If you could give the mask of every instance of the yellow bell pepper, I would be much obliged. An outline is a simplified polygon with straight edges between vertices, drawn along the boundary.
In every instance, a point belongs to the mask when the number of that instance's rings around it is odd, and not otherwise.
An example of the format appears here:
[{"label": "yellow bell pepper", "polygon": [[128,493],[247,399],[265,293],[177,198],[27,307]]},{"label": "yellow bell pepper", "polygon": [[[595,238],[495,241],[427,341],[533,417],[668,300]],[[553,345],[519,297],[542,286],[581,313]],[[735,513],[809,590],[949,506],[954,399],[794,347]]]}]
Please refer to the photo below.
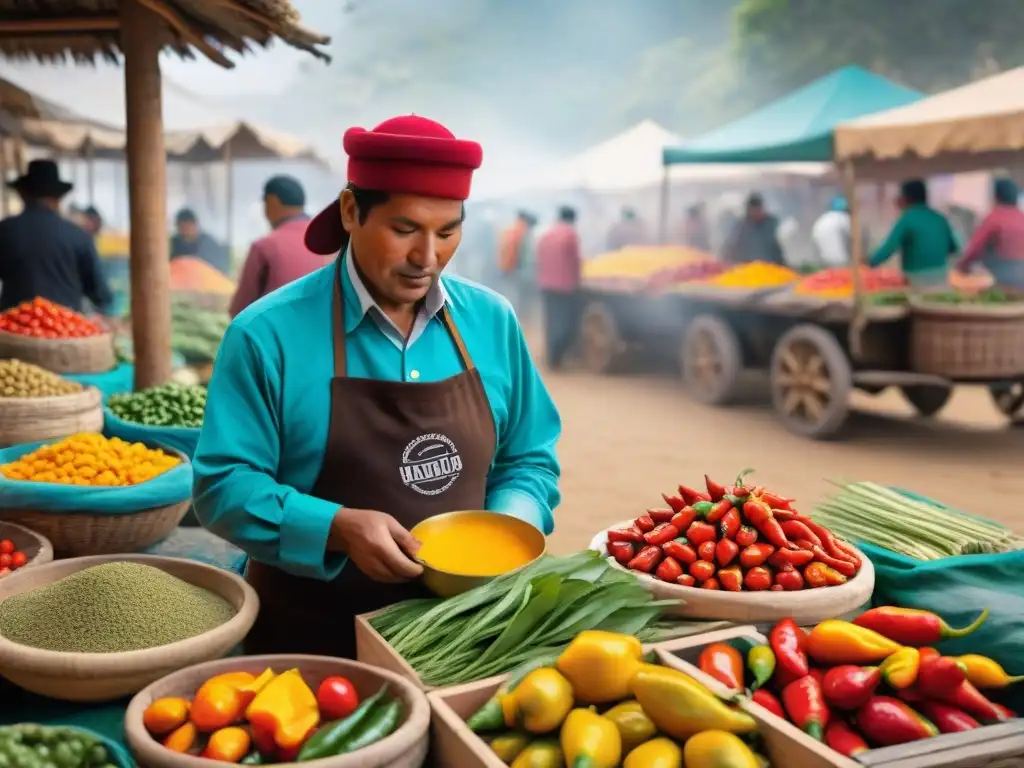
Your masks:
[{"label": "yellow bell pepper", "polygon": [[507,765],[511,764],[529,745],[530,741],[528,735],[513,732],[500,735],[488,742],[491,749],[500,760]]},{"label": "yellow bell pepper", "polygon": [[623,768],[682,768],[683,762],[683,752],[676,743],[666,738],[658,738],[646,742],[638,746],[628,754],[623,764]]},{"label": "yellow bell pepper", "polygon": [[565,768],[562,750],[557,743],[549,741],[539,741],[531,744],[517,756],[511,764],[511,768]]},{"label": "yellow bell pepper", "polygon": [[683,750],[684,761],[686,768],[761,768],[760,760],[746,744],[734,734],[719,730],[709,730],[696,734],[687,740]]},{"label": "yellow bell pepper", "polygon": [[[545,734],[557,730],[574,706],[573,688],[563,675],[557,670],[552,668],[541,668],[531,672],[512,692],[503,697],[502,705],[506,718],[506,725],[521,727],[532,734]],[[511,713],[514,722],[509,723],[508,718]]]},{"label": "yellow bell pepper", "polygon": [[683,740],[703,731],[716,729],[741,734],[755,732],[758,726],[751,716],[723,702],[711,690],[682,672],[662,666],[644,665],[634,678],[633,687],[636,697],[643,709],[651,718],[660,731],[676,739]]},{"label": "yellow bell pepper", "polygon": [[1010,685],[1024,680],[1024,675],[1016,676],[1010,676],[1000,664],[991,658],[976,654],[968,654],[956,657],[956,660],[964,665],[968,680],[976,687],[980,689],[1004,688]]},{"label": "yellow bell pepper", "polygon": [[315,695],[302,677],[298,669],[293,669],[276,676],[262,688],[249,705],[245,713],[247,719],[254,728],[273,735],[274,741],[279,748],[287,750],[300,746],[310,733],[320,723],[319,709]]},{"label": "yellow bell pepper", "polygon": [[641,744],[653,738],[657,732],[657,727],[636,700],[630,700],[619,704],[605,712],[603,716],[615,723],[620,733],[624,753],[628,753]]},{"label": "yellow bell pepper", "polygon": [[560,741],[567,768],[615,768],[620,762],[622,755],[622,744],[618,729],[612,721],[588,709],[574,709],[569,714],[562,727]]},{"label": "yellow bell pepper", "polygon": [[643,646],[634,636],[592,630],[580,633],[560,655],[556,666],[571,684],[577,701],[588,704],[600,704],[620,701],[630,696],[630,683],[634,675],[643,663]]}]

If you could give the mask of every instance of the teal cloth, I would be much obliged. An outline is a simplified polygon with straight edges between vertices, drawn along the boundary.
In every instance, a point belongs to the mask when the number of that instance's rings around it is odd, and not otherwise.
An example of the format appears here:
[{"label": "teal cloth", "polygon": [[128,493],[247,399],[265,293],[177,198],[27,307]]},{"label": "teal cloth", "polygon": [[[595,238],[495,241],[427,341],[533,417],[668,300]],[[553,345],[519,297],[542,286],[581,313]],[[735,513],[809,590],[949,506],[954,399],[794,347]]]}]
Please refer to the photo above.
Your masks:
[{"label": "teal cloth", "polygon": [[200,432],[200,428],[167,427],[154,427],[135,424],[121,419],[105,407],[104,412],[104,434],[115,436],[127,441],[154,443],[170,447],[182,452],[191,459],[194,455]]},{"label": "teal cloth", "polygon": [[64,377],[76,381],[86,386],[93,386],[100,390],[104,400],[110,396],[116,394],[132,392],[134,385],[134,365],[127,363],[122,363],[109,372],[97,374],[69,374]]},{"label": "teal cloth", "polygon": [[[60,512],[70,510],[100,514],[124,514],[177,503],[190,498],[193,475],[191,462],[183,462],[151,480],[133,486],[121,487],[86,487],[53,483],[12,480],[0,477],[0,508],[23,509]],[[41,441],[29,444],[24,444],[0,450],[0,464],[9,463],[51,441]]]},{"label": "teal cloth", "polygon": [[144,553],[168,557],[183,558],[211,565],[243,575],[247,558],[246,554],[232,544],[202,528],[196,527],[179,527],[170,536],[146,549]]}]

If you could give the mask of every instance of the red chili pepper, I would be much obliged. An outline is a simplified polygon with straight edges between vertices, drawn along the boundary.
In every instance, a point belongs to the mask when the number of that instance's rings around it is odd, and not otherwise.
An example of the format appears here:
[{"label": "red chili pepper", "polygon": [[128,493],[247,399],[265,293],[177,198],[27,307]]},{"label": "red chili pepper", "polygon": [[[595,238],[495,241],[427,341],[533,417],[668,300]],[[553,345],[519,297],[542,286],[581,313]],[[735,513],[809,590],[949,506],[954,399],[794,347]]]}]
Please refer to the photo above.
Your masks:
[{"label": "red chili pepper", "polygon": [[680,496],[675,496],[663,493],[662,496],[665,501],[671,509],[673,514],[677,513],[683,509],[687,504],[685,500]]},{"label": "red chili pepper", "polygon": [[738,592],[742,591],[743,585],[743,572],[739,566],[734,565],[718,570],[717,577],[724,590],[732,592]]},{"label": "red chili pepper", "polygon": [[717,578],[712,577],[704,581],[701,585],[701,589],[714,590],[720,590],[721,586]]},{"label": "red chili pepper", "polygon": [[806,676],[809,672],[809,665],[807,656],[804,650],[806,635],[793,619],[787,618],[776,624],[772,629],[769,635],[769,641],[777,661],[777,668],[785,670],[798,677]]},{"label": "red chili pepper", "polygon": [[808,564],[804,569],[803,574],[808,584],[813,588],[832,586],[837,586],[847,582],[846,577],[834,569],[818,561]]},{"label": "red chili pepper", "polygon": [[621,529],[613,529],[609,530],[607,535],[609,543],[616,542],[620,542],[639,543],[643,541],[643,533],[633,525],[629,528]]},{"label": "red chili pepper", "polygon": [[797,550],[802,550],[811,552],[813,556],[813,550],[816,545],[812,542],[806,539],[798,539],[793,542]]},{"label": "red chili pepper", "polygon": [[897,689],[894,691],[897,697],[906,702],[912,704],[918,704],[926,699],[923,693],[919,690],[916,685],[903,689]]},{"label": "red chili pepper", "polygon": [[933,701],[924,701],[919,705],[923,715],[936,725],[941,733],[955,733],[973,730],[981,727],[980,723],[966,712],[946,704]]},{"label": "red chili pepper", "polygon": [[813,677],[817,681],[819,686],[823,685],[824,677],[824,671],[818,668],[811,667],[809,671],[809,676]]},{"label": "red chili pepper", "polygon": [[646,546],[626,565],[630,569],[645,573],[651,573],[662,558],[662,551],[660,547],[656,546]]},{"label": "red chili pepper", "polygon": [[680,494],[689,506],[697,502],[702,501],[709,501],[711,500],[709,495],[702,491],[698,491],[687,486],[681,485],[678,488]]},{"label": "red chili pepper", "polygon": [[949,695],[940,697],[942,701],[955,706],[984,721],[995,721],[1000,722],[1005,719],[1005,713],[985,696],[971,683],[965,680],[962,684]]},{"label": "red chili pepper", "polygon": [[772,544],[780,549],[788,547],[790,543],[782,529],[780,524],[773,516],[771,509],[761,501],[753,499],[744,503],[743,512],[749,522]]},{"label": "red chili pepper", "polygon": [[919,652],[922,663],[941,657],[941,653],[936,649],[932,647],[920,647]]},{"label": "red chili pepper", "polygon": [[837,545],[837,539],[833,533],[823,526],[815,522],[810,518],[806,516],[801,516],[797,519],[806,525],[821,541],[822,547],[826,553],[832,557],[839,559],[845,559],[854,564],[859,568],[859,558],[852,556]]},{"label": "red chili pepper", "polygon": [[736,535],[735,539],[738,545],[742,548],[749,546],[757,542],[759,535],[756,529],[750,526],[742,525],[741,526]]},{"label": "red chili pepper", "polygon": [[812,676],[808,675],[786,686],[782,693],[782,701],[786,711],[793,723],[813,738],[822,741],[824,737],[824,730],[830,720],[830,712],[827,706],[819,682]]},{"label": "red chili pepper", "polygon": [[773,515],[780,523],[783,522],[800,519],[804,516],[794,510],[772,509]]},{"label": "red chili pepper", "polygon": [[740,565],[745,568],[752,568],[764,564],[775,551],[775,547],[769,544],[763,543],[751,545],[743,549],[740,553]]},{"label": "red chili pepper", "polygon": [[854,564],[846,560],[835,558],[826,553],[822,547],[818,546],[814,546],[812,550],[814,555],[815,560],[824,564],[837,571],[848,578],[855,576],[857,572],[857,568]]},{"label": "red chili pepper", "polygon": [[993,707],[1000,715],[1000,721],[1012,720],[1018,718],[1017,713],[1001,704],[993,702]]},{"label": "red chili pepper", "polygon": [[724,567],[729,566],[739,553],[739,547],[735,542],[729,539],[722,539],[717,542],[715,554],[715,558],[720,567]]},{"label": "red chili pepper", "polygon": [[822,687],[825,698],[830,705],[839,709],[854,710],[864,705],[874,694],[882,679],[881,670],[877,667],[861,667],[853,665],[844,665],[830,668],[824,675]]},{"label": "red chili pepper", "polygon": [[767,491],[762,491],[758,496],[774,510],[791,511],[791,506],[795,499],[789,499]]},{"label": "red chili pepper", "polygon": [[785,591],[799,591],[803,589],[805,585],[803,575],[794,569],[776,572],[773,586],[780,586]]},{"label": "red chili pepper", "polygon": [[940,698],[952,695],[967,678],[967,671],[965,665],[954,658],[938,656],[938,652],[933,649],[921,649],[920,654],[921,658],[919,673],[916,686],[924,695],[930,698]]},{"label": "red chili pepper", "polygon": [[814,556],[811,551],[799,549],[795,550],[787,549],[779,549],[768,560],[769,564],[776,568],[781,568],[784,566],[790,566],[794,568],[800,568],[812,561]]},{"label": "red chili pepper", "polygon": [[840,554],[845,555],[847,559],[851,560],[858,569],[862,566],[862,559],[859,553],[847,542],[837,537],[833,537],[833,544]]},{"label": "red chili pepper", "polygon": [[699,558],[706,561],[711,562],[715,562],[716,545],[716,541],[705,541],[698,546],[697,550]]},{"label": "red chili pepper", "polygon": [[627,565],[635,555],[635,551],[634,544],[630,542],[620,541],[618,542],[609,542],[608,547],[609,554],[619,563],[623,565]]},{"label": "red chili pepper", "polygon": [[681,563],[688,565],[697,561],[698,556],[695,550],[682,538],[678,538],[661,546],[665,554],[672,557]]},{"label": "red chili pepper", "polygon": [[732,502],[727,499],[723,499],[713,504],[712,508],[707,515],[706,520],[710,523],[718,523],[728,512],[734,508]]},{"label": "red chili pepper", "polygon": [[870,749],[865,740],[846,723],[838,719],[832,719],[826,728],[825,733],[825,743],[833,750],[847,757],[853,757]]},{"label": "red chili pepper", "polygon": [[686,532],[686,537],[690,544],[694,546],[698,546],[705,541],[711,541],[717,538],[716,532],[714,526],[699,520],[692,523]]},{"label": "red chili pepper", "polygon": [[780,693],[791,683],[805,676],[792,674],[782,667],[778,667],[775,672],[771,681],[774,689]]},{"label": "red chili pepper", "polygon": [[676,583],[682,586],[690,587],[694,587],[697,583],[695,578],[691,575],[687,573],[684,573],[676,579]]},{"label": "red chili pepper", "polygon": [[691,507],[686,507],[670,519],[670,523],[681,531],[686,531],[690,525],[697,517],[697,512]]},{"label": "red chili pepper", "polygon": [[735,540],[741,527],[741,518],[739,510],[731,506],[730,508],[721,519],[719,523],[719,536],[722,538]]},{"label": "red chili pepper", "polygon": [[703,582],[715,576],[716,568],[715,564],[704,560],[699,560],[689,566],[689,574],[695,578],[698,582]]},{"label": "red chili pepper", "polygon": [[651,517],[652,521],[656,524],[660,524],[670,522],[676,511],[669,509],[652,508],[647,510],[647,515]]},{"label": "red chili pepper", "polygon": [[676,538],[680,535],[680,531],[670,523],[662,523],[651,531],[644,534],[644,540],[651,545],[661,545]]},{"label": "red chili pepper", "polygon": [[904,702],[894,698],[883,696],[875,696],[859,709],[856,719],[859,731],[870,741],[879,746],[892,746],[937,736],[939,730],[931,723]]},{"label": "red chili pepper", "polygon": [[795,542],[802,539],[814,544],[821,545],[821,540],[802,522],[795,520],[791,520],[780,523],[783,531],[789,540]]},{"label": "red chili pepper", "polygon": [[683,575],[683,568],[673,557],[666,557],[659,565],[655,573],[656,578],[669,583],[675,583],[679,576]]},{"label": "red chili pepper", "polygon": [[634,524],[641,532],[645,533],[651,531],[655,528],[655,524],[651,518],[647,515],[642,515],[636,519]]},{"label": "red chili pepper", "polygon": [[751,591],[762,591],[770,589],[772,585],[772,572],[767,568],[763,566],[757,566],[747,571],[744,580],[744,584],[747,589]]},{"label": "red chili pepper", "polygon": [[705,474],[705,482],[708,494],[713,502],[721,501],[726,494],[726,487],[715,481],[711,480],[709,476]]},{"label": "red chili pepper", "polygon": [[715,502],[705,501],[695,502],[692,508],[696,511],[698,519],[705,520],[715,507]]},{"label": "red chili pepper", "polygon": [[752,701],[770,712],[774,715],[784,720],[788,720],[781,704],[774,695],[764,688],[760,688],[753,693],[751,697]]},{"label": "red chili pepper", "polygon": [[892,607],[873,608],[857,617],[853,623],[872,630],[903,645],[922,646],[930,645],[942,639],[965,637],[980,627],[988,617],[988,609],[984,610],[973,623],[962,629],[953,629],[939,616],[931,612],[921,610]]}]

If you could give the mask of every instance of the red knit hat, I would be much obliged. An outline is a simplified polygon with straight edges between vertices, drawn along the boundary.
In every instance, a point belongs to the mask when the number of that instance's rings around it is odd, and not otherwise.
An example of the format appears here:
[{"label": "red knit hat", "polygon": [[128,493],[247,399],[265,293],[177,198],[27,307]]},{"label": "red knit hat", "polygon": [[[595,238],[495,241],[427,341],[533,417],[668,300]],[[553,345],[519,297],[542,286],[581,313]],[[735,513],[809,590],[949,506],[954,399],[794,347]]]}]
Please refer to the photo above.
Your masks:
[{"label": "red knit hat", "polygon": [[[473,172],[482,164],[482,149],[478,143],[458,139],[440,123],[415,115],[392,118],[378,125],[371,131],[356,127],[346,130],[342,144],[348,156],[348,181],[361,188],[399,194],[407,194],[465,201],[469,196]],[[324,255],[336,253],[346,247],[348,236],[341,225],[340,198],[320,212],[309,224],[305,234],[305,245],[313,252]]]}]

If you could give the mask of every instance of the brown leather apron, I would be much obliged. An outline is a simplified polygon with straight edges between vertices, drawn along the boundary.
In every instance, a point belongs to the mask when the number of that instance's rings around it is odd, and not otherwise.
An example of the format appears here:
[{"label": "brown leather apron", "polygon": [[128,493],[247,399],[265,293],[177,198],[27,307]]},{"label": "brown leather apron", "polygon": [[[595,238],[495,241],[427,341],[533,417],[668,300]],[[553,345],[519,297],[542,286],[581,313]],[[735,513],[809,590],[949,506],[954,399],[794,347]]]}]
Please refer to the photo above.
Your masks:
[{"label": "brown leather apron", "polygon": [[[484,508],[487,476],[495,450],[496,432],[485,388],[446,306],[440,314],[466,370],[443,381],[418,383],[347,377],[344,296],[341,277],[343,259],[339,258],[333,298],[334,377],[331,383],[329,432],[323,464],[310,495],[350,508],[379,510],[392,515],[408,529],[427,518],[451,511]],[[249,654],[290,653],[355,657],[354,617],[405,599],[426,596],[419,581],[396,585],[372,581],[350,561],[335,580],[328,582],[299,577],[250,559],[246,577],[261,598],[260,614],[244,646]]]}]

